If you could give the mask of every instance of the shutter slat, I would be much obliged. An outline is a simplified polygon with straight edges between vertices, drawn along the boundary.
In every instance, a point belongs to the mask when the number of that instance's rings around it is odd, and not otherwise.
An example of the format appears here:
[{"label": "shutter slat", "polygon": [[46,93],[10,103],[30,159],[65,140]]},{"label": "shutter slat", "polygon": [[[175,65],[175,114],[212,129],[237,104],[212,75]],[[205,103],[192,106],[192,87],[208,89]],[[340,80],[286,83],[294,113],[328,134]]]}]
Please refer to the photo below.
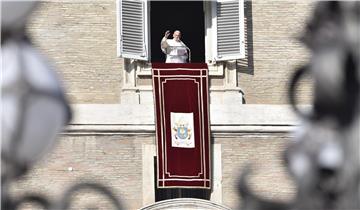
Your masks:
[{"label": "shutter slat", "polygon": [[123,13],[124,19],[134,19],[138,20],[139,19],[138,15],[143,11],[139,10],[141,11],[127,12],[125,12]]},{"label": "shutter slat", "polygon": [[223,48],[223,49],[231,47],[232,48],[239,48],[236,46],[234,46],[233,42],[229,43],[221,43],[221,48]]},{"label": "shutter slat", "polygon": [[238,13],[238,8],[232,8],[230,9],[218,9],[219,17],[222,17],[226,15],[228,16],[233,15]]},{"label": "shutter slat", "polygon": [[222,54],[226,54],[235,53],[233,52],[239,50],[240,49],[236,47],[227,47],[225,48],[226,50],[227,51]]},{"label": "shutter slat", "polygon": [[123,32],[123,36],[125,34],[129,34],[140,33],[143,31],[135,28],[131,28],[129,27],[127,28],[126,29],[127,32]]},{"label": "shutter slat", "polygon": [[233,44],[235,42],[222,42],[220,45],[220,47],[232,46],[236,46]]},{"label": "shutter slat", "polygon": [[[228,30],[226,31],[222,31],[219,35],[218,33],[218,37],[222,37],[223,36],[227,37],[227,36],[231,35],[231,37],[239,37],[239,34],[234,34],[234,30],[232,31]],[[221,39],[220,41],[222,41]]]},{"label": "shutter slat", "polygon": [[131,4],[123,2],[123,7],[126,8],[122,11],[133,10],[137,10],[141,9],[142,5],[141,3],[137,4],[138,3],[134,2]]},{"label": "shutter slat", "polygon": [[232,15],[222,16],[218,17],[218,21],[227,21],[236,22],[234,21],[238,20],[239,16],[238,18],[238,14],[236,14]]},{"label": "shutter slat", "polygon": [[124,48],[126,46],[127,48],[127,50],[131,50],[134,51],[142,53],[141,52],[143,51],[139,51],[139,50],[138,46],[132,46],[134,45],[129,46],[125,45],[124,44]]},{"label": "shutter slat", "polygon": [[139,41],[139,39],[135,37],[134,39],[134,37],[124,36],[126,40],[127,39],[128,40],[126,44],[129,45],[133,45],[142,46],[142,43],[140,39]]},{"label": "shutter slat", "polygon": [[139,24],[142,24],[142,22],[128,20],[124,20],[123,23],[123,28],[130,28],[128,27],[132,28],[130,27],[134,28],[138,28],[142,30],[143,27]]},{"label": "shutter slat", "polygon": [[230,45],[234,45],[233,42],[234,44],[234,40],[230,40],[228,41],[223,41],[219,43],[221,45],[219,46],[230,44]]}]

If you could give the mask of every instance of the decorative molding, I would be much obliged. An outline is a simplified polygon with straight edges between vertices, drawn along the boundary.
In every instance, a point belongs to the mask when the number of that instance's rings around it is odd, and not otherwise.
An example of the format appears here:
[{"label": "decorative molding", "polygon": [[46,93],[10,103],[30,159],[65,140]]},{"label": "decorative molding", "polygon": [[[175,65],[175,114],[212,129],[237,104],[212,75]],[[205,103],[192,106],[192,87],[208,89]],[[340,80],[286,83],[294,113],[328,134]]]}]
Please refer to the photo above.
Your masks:
[{"label": "decorative molding", "polygon": [[[227,62],[223,62],[213,63],[209,61],[208,63],[207,61],[209,72],[209,76],[223,76],[226,63]],[[134,62],[139,62],[138,68],[136,68],[136,76],[140,78],[145,77],[150,77],[152,74],[151,68],[151,64],[150,62],[136,61]]]},{"label": "decorative molding", "polygon": [[216,203],[223,203],[222,196],[222,153],[221,144],[212,144],[212,178],[213,176],[212,183],[212,191],[210,197],[210,201]]},{"label": "decorative molding", "polygon": [[152,144],[143,144],[142,147],[142,166],[143,164],[142,171],[142,188],[143,206],[149,205],[153,203],[154,203],[155,199],[155,182],[154,184],[155,176],[155,172],[154,165],[155,167],[154,160],[154,156],[156,156],[156,146]]},{"label": "decorative molding", "polygon": [[[210,104],[210,117],[211,125],[280,125],[296,125],[298,120],[292,111],[290,105],[269,105],[243,104],[245,105],[220,104],[214,105]],[[154,106],[150,104],[143,105],[139,104],[134,105],[124,104],[72,104],[72,108],[74,112],[74,117],[70,124],[73,125],[85,125],[89,124],[96,125],[146,125],[154,125]],[[305,108],[309,106],[301,106]]]},{"label": "decorative molding", "polygon": [[[63,130],[62,135],[111,135],[146,136],[155,136],[155,125],[69,125]],[[233,126],[223,125],[221,126],[211,126],[211,137],[236,137],[244,135],[251,135],[260,136],[266,134],[286,133],[290,133],[294,131],[297,126],[241,126],[243,125]]]},{"label": "decorative molding", "polygon": [[[154,135],[155,130],[154,111],[153,105],[141,105],[137,104],[133,105],[113,104],[77,104],[72,106],[74,113],[74,117],[70,125],[65,128],[62,134],[69,135],[108,135],[112,134],[123,135]],[[294,115],[288,105],[243,105],[239,106],[231,105],[210,105],[210,113],[211,135],[214,137],[225,136],[254,135],[258,135],[266,133],[285,133],[292,132],[298,124],[298,120]]]}]

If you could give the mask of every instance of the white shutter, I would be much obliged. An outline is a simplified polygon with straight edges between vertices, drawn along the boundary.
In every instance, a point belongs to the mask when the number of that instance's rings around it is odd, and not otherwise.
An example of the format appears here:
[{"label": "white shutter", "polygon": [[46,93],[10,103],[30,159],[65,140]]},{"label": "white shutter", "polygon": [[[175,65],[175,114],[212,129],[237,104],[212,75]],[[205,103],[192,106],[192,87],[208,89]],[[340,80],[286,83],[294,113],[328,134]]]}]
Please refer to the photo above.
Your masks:
[{"label": "white shutter", "polygon": [[126,58],[129,58],[141,60],[148,60],[149,56],[148,37],[148,2],[145,0],[117,0],[118,21],[117,40],[118,56]]},{"label": "white shutter", "polygon": [[244,29],[244,0],[217,0],[213,5],[212,11],[215,18],[213,18],[216,30],[214,35],[216,42],[213,47],[215,48],[215,60],[221,61],[222,60],[227,60],[245,58],[245,52]]}]

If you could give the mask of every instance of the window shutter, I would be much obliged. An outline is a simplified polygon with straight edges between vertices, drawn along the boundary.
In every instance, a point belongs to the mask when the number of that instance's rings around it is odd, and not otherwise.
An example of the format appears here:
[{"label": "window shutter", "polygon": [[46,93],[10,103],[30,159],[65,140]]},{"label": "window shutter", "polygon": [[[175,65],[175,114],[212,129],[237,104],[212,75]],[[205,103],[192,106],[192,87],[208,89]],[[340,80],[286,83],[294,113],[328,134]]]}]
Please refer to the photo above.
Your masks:
[{"label": "window shutter", "polygon": [[216,39],[216,43],[214,47],[216,50],[215,60],[221,61],[222,60],[227,60],[245,58],[245,53],[244,30],[244,0],[218,0],[213,3],[213,13],[215,13],[215,21],[216,31],[215,35]]},{"label": "window shutter", "polygon": [[141,60],[148,60],[149,56],[148,41],[148,2],[145,0],[117,0],[118,22],[117,38],[118,42],[118,56],[126,58],[129,58]]}]

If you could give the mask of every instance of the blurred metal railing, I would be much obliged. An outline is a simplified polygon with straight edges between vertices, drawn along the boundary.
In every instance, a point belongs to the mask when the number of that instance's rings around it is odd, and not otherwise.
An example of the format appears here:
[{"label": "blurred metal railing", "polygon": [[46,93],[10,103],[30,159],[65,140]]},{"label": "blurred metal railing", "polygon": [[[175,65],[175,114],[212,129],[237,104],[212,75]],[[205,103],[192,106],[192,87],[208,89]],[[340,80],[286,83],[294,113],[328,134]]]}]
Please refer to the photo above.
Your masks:
[{"label": "blurred metal railing", "polygon": [[32,44],[26,33],[25,27],[28,17],[39,3],[35,1],[1,1],[1,43],[2,65],[1,98],[1,135],[1,209],[8,210],[18,209],[29,203],[47,209],[65,210],[71,207],[75,194],[82,192],[94,191],[98,194],[105,196],[116,209],[122,209],[120,202],[110,189],[101,184],[92,182],[84,182],[78,183],[63,192],[63,195],[56,200],[51,200],[45,195],[33,192],[17,197],[10,193],[11,187],[16,180],[24,178],[30,168],[49,151],[56,140],[56,134],[71,120],[71,110],[62,90],[60,83],[55,74],[53,67],[46,59]]},{"label": "blurred metal railing", "polygon": [[[297,193],[294,201],[288,202],[282,202],[274,200],[268,200],[255,195],[247,184],[247,179],[250,169],[246,168],[239,182],[239,189],[242,199],[242,209],[255,210],[305,210],[341,210],[360,209],[360,137],[359,133],[360,127],[359,101],[360,95],[360,2],[355,1],[349,2],[324,1],[317,3],[312,18],[307,25],[305,34],[301,37],[301,41],[311,50],[311,57],[309,63],[297,69],[291,79],[289,89],[289,98],[295,112],[302,119],[302,124],[296,132],[294,141],[290,143],[284,153],[284,162],[297,187]],[[312,110],[308,112],[303,111],[297,106],[296,93],[297,85],[305,74],[310,75],[314,82],[314,99],[312,103]]]}]

